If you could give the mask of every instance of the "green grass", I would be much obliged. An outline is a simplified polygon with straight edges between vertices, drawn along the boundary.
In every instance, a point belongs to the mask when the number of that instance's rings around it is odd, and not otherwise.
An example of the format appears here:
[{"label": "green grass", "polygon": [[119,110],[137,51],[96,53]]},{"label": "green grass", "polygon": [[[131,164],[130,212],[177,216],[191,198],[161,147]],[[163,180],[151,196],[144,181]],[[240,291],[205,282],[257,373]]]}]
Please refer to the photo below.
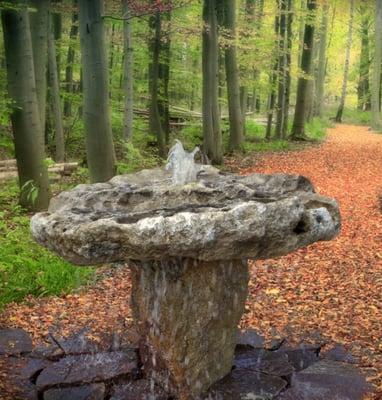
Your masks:
[{"label": "green grass", "polygon": [[56,256],[36,243],[31,237],[29,225],[30,220],[29,216],[22,208],[17,205],[18,186],[14,180],[8,182],[0,190],[0,309],[10,302],[15,301],[20,301],[28,295],[40,296],[64,294],[90,281],[94,271],[91,267],[76,267]]}]

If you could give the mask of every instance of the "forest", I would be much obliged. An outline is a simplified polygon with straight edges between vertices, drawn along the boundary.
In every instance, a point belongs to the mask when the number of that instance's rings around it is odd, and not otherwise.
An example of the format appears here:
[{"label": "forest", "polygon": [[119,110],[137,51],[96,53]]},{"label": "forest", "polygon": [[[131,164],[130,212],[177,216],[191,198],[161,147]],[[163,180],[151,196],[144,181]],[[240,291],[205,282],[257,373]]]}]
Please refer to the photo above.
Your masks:
[{"label": "forest", "polygon": [[[338,201],[343,222],[340,236],[332,242],[316,244],[280,258],[260,261],[251,270],[246,309],[239,327],[256,327],[266,339],[290,334],[299,339],[312,338],[318,329],[327,341],[343,344],[357,359],[357,363],[375,389],[374,400],[382,393],[382,245],[382,183],[380,171],[382,160],[382,0],[0,0],[0,330],[11,327],[26,329],[35,341],[50,335],[52,325],[66,335],[87,325],[95,332],[124,329],[134,320],[124,294],[131,291],[131,274],[122,268],[95,267],[91,264],[79,268],[36,243],[30,233],[30,219],[36,212],[45,212],[58,194],[82,184],[101,184],[117,176],[165,166],[170,148],[179,141],[190,153],[198,146],[197,163],[213,165],[225,173],[252,174],[286,173],[307,176],[318,191]],[[12,388],[0,382],[0,398],[13,399]],[[0,336],[0,373],[2,377],[1,342]]]}]

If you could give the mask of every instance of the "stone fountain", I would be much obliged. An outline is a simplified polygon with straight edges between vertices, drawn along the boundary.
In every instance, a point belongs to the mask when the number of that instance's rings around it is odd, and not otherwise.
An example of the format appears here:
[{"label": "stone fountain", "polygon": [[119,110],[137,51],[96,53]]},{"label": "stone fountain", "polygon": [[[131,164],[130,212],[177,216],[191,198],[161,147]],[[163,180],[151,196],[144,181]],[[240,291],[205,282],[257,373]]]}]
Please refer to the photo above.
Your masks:
[{"label": "stone fountain", "polygon": [[144,170],[136,174],[117,176],[106,183],[78,186],[72,190],[62,193],[52,200],[48,211],[33,216],[31,226],[34,238],[40,243],[76,265],[89,265],[126,262],[131,269],[133,286],[131,300],[134,318],[141,338],[140,355],[146,374],[169,393],[181,399],[195,399],[231,371],[237,337],[237,326],[244,310],[248,281],[248,259],[262,259],[280,256],[317,241],[332,239],[340,230],[340,217],[336,201],[317,194],[306,177],[280,174],[239,176],[223,173],[213,167],[196,165],[193,160],[195,152],[188,154],[178,142],[170,153],[168,169]]}]

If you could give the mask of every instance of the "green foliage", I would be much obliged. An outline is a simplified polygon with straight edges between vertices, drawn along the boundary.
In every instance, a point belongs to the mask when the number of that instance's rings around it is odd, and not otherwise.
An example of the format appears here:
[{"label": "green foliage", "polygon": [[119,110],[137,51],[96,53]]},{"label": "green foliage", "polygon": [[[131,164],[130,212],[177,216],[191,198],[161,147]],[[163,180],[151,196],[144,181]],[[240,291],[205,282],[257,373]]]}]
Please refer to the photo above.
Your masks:
[{"label": "green foliage", "polygon": [[196,146],[200,146],[203,142],[203,135],[202,126],[201,122],[190,122],[173,136],[171,142],[175,139],[180,140],[185,148],[190,151],[196,147]]},{"label": "green foliage", "polygon": [[151,157],[146,154],[146,156],[143,155],[139,149],[135,147],[133,143],[124,143],[124,155],[123,160],[117,163],[117,174],[123,174],[132,173],[142,169],[146,169],[156,167],[158,164],[158,159],[152,155]]},{"label": "green foliage", "polygon": [[306,134],[310,139],[320,141],[324,140],[326,135],[326,131],[331,125],[330,121],[328,120],[318,118],[314,118],[309,122],[307,123],[305,128],[306,132]]},{"label": "green foliage", "polygon": [[68,292],[89,281],[94,272],[90,267],[80,268],[74,266],[56,256],[33,241],[30,233],[29,216],[21,207],[17,205],[18,189],[16,181],[8,181],[8,185],[0,190],[0,247],[0,309],[6,304],[12,301],[19,301],[28,295],[40,296],[51,295],[58,295]]},{"label": "green foliage", "polygon": [[352,109],[346,108],[344,111],[343,118],[343,122],[345,123],[357,125],[366,125],[370,126],[371,122],[371,112],[369,111],[363,111],[356,109]]}]

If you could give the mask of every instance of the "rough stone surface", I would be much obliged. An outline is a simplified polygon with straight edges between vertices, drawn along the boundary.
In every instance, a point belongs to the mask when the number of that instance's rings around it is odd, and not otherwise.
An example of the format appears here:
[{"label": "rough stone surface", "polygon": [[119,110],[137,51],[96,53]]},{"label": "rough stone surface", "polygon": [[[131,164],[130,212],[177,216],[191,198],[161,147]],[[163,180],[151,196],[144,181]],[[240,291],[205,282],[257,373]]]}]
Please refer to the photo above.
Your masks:
[{"label": "rough stone surface", "polygon": [[258,333],[255,329],[247,329],[249,330],[240,331],[238,334],[237,343],[237,347],[248,348],[260,348],[260,349],[264,348],[264,337],[259,334]]},{"label": "rough stone surface", "polygon": [[38,377],[36,384],[39,390],[45,390],[59,384],[70,385],[68,384],[89,383],[110,380],[133,373],[134,370],[137,366],[137,357],[134,350],[129,352],[107,352],[90,355],[69,356],[64,358],[45,369],[41,373]]},{"label": "rough stone surface", "polygon": [[243,311],[247,293],[248,275],[247,263],[243,261],[221,262],[205,262],[188,259],[166,262],[139,263],[132,266],[132,301],[133,315],[138,325],[139,332],[144,339],[141,354],[142,360],[147,372],[151,374],[166,389],[173,393],[177,393],[182,398],[187,398],[186,393],[196,395],[208,389],[209,385],[225,376],[231,370],[237,335],[237,327]]},{"label": "rough stone surface", "polygon": [[148,380],[140,380],[127,383],[115,386],[112,390],[112,394],[109,400],[166,400],[170,397],[163,390]]},{"label": "rough stone surface", "polygon": [[97,383],[99,384],[83,385],[85,386],[51,389],[45,391],[43,397],[44,400],[103,400],[105,395],[105,385],[102,383]]},{"label": "rough stone surface", "polygon": [[275,399],[278,394],[286,387],[287,382],[279,377],[260,373],[251,369],[238,369],[233,371],[228,376],[213,385],[204,400],[242,400],[268,400]]},{"label": "rough stone surface", "polygon": [[296,371],[300,371],[307,368],[311,365],[319,360],[317,350],[314,348],[298,348],[296,349],[290,349],[279,351],[282,353],[286,354],[290,363]]},{"label": "rough stone surface", "polygon": [[10,355],[18,355],[32,351],[32,341],[28,333],[21,329],[11,328],[0,330],[0,356],[5,354]]},{"label": "rough stone surface", "polygon": [[188,257],[203,260],[220,260],[249,258],[256,259],[280,256],[317,241],[331,239],[339,232],[340,222],[337,202],[317,194],[308,180],[300,176],[254,174],[249,176],[224,175],[214,168],[206,166],[196,182],[182,186],[172,185],[169,174],[159,169],[142,171],[132,175],[117,176],[107,183],[80,185],[70,191],[62,193],[51,201],[48,212],[36,214],[32,219],[31,226],[33,235],[37,241],[75,264],[90,265],[133,259],[138,260],[148,260],[178,257]]},{"label": "rough stone surface", "polygon": [[291,389],[287,390],[281,397],[282,400],[326,400],[330,399],[337,400],[361,400],[366,392],[370,389],[367,384],[365,379],[355,367],[349,364],[328,360],[321,360],[308,368],[298,373],[293,377]]},{"label": "rough stone surface", "polygon": [[288,378],[291,377],[295,370],[292,364],[289,362],[288,357],[285,353],[281,353],[269,351],[262,349],[255,349],[253,350],[246,350],[242,351],[240,350],[235,352],[234,367],[241,369],[249,369],[271,375]]},{"label": "rough stone surface", "polygon": [[329,350],[322,353],[322,356],[326,359],[330,359],[330,360],[343,362],[350,363],[355,363],[355,360],[353,356],[341,345],[336,345]]}]

